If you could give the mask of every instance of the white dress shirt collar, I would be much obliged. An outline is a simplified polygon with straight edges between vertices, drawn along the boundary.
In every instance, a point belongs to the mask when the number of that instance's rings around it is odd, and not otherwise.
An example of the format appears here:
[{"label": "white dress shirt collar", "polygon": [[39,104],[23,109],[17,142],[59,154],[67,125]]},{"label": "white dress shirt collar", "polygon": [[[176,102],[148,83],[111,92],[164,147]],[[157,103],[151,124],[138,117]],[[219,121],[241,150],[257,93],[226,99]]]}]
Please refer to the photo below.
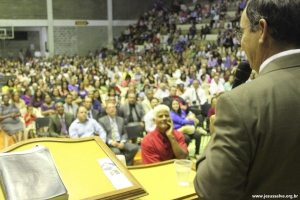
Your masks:
[{"label": "white dress shirt collar", "polygon": [[272,61],[280,57],[282,57],[293,54],[300,53],[300,49],[296,49],[292,50],[289,50],[278,53],[270,57],[262,63],[261,67],[260,65],[259,73]]}]

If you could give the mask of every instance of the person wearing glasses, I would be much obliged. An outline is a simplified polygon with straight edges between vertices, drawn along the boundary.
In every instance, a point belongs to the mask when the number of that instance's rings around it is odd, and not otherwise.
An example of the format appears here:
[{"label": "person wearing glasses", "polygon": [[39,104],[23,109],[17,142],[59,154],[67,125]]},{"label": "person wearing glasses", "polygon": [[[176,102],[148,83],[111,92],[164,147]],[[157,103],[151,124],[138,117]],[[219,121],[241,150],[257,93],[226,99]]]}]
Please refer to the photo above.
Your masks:
[{"label": "person wearing glasses", "polygon": [[286,195],[298,195],[300,180],[300,160],[299,156],[300,148],[300,77],[300,26],[299,22],[300,16],[300,1],[296,0],[275,1],[271,0],[249,0],[246,7],[242,13],[240,28],[236,32],[242,48],[245,52],[250,63],[250,67],[258,73],[257,78],[221,95],[218,100],[214,124],[214,132],[204,152],[196,163],[197,173],[194,182],[195,189],[200,199],[250,199],[256,194],[283,194],[274,198],[286,198]]}]

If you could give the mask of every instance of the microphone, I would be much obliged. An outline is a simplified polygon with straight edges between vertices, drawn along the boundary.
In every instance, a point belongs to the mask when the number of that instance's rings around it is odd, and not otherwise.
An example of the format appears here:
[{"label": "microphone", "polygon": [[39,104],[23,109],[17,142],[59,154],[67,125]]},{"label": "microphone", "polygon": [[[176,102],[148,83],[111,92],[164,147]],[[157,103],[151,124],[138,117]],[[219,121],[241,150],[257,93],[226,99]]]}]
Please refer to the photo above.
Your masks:
[{"label": "microphone", "polygon": [[252,68],[251,70],[249,62],[245,61],[242,62],[241,61],[236,70],[235,76],[235,79],[233,83],[232,89],[246,82],[249,78],[252,71]]}]

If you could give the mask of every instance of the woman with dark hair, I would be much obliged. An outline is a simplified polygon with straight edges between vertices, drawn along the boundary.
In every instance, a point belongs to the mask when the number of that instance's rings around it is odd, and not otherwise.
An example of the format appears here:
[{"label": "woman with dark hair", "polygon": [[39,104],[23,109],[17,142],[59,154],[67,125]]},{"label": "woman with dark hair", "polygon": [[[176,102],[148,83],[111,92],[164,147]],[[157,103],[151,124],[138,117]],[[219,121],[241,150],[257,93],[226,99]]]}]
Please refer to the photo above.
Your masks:
[{"label": "woman with dark hair", "polygon": [[151,89],[150,85],[144,85],[143,89],[141,90],[138,96],[138,100],[141,101],[142,101],[147,98],[145,91]]},{"label": "woman with dark hair", "polygon": [[158,87],[157,86],[157,82],[154,76],[154,71],[152,70],[150,70],[150,72],[147,77],[147,79],[149,79],[150,86],[154,88]]},{"label": "woman with dark hair", "polygon": [[78,73],[77,80],[78,80],[77,83],[79,86],[82,82],[83,84],[84,78],[84,76],[81,72],[79,75]]},{"label": "woman with dark hair", "polygon": [[37,83],[37,81],[36,76],[31,76],[30,79],[30,85],[34,84],[32,83]]},{"label": "woman with dark hair", "polygon": [[41,90],[42,89],[37,89],[35,93],[31,99],[31,100],[29,104],[30,104],[34,107],[36,108],[40,108],[40,107],[44,102],[44,96]]},{"label": "woman with dark hair", "polygon": [[173,100],[169,106],[170,108],[170,115],[172,119],[173,123],[174,129],[184,134],[186,144],[189,145],[191,139],[195,139],[195,156],[198,160],[199,156],[201,138],[201,135],[195,130],[195,126],[197,121],[194,117],[190,116],[186,116],[186,113],[182,110],[181,110],[179,102],[177,100]]},{"label": "woman with dark hair", "polygon": [[114,88],[109,88],[107,96],[106,100],[107,99],[109,99],[107,98],[112,96],[115,97],[116,101],[116,105],[119,106],[120,104],[120,96],[119,96]]},{"label": "woman with dark hair", "polygon": [[78,94],[83,100],[85,97],[88,93],[84,88],[84,86],[83,82],[79,84],[78,90]]},{"label": "woman with dark hair", "polygon": [[45,84],[49,86],[47,87],[51,87],[52,86],[50,76],[46,76],[48,77],[45,77]]},{"label": "woman with dark hair", "polygon": [[53,89],[52,94],[52,102],[53,100],[55,104],[59,102],[63,103],[64,105],[65,101],[65,98],[62,96],[61,96],[58,88],[54,88],[56,89]]},{"label": "woman with dark hair", "polygon": [[15,104],[19,109],[21,109],[26,108],[26,104],[24,100],[20,98],[19,94],[18,92],[14,92],[12,95],[10,102],[11,103]]},{"label": "woman with dark hair", "polygon": [[102,105],[102,101],[101,96],[99,90],[94,90],[94,94],[93,99],[96,100],[98,100]]},{"label": "woman with dark hair", "polygon": [[64,98],[66,97],[66,95],[70,94],[70,92],[68,88],[69,83],[67,81],[63,81],[61,85],[60,95]]},{"label": "woman with dark hair", "polygon": [[0,107],[0,125],[2,129],[6,134],[4,136],[4,146],[7,147],[8,145],[8,139],[7,135],[12,136],[15,142],[18,142],[22,140],[24,130],[23,129],[23,125],[19,118],[21,114],[18,107],[14,104],[10,104],[8,95],[3,95],[2,98],[3,103]]},{"label": "woman with dark hair", "polygon": [[137,83],[133,80],[132,80],[130,75],[128,74],[127,74],[124,81],[122,83],[122,87],[128,87],[129,83],[134,83],[135,84]]},{"label": "woman with dark hair", "polygon": [[16,87],[14,85],[14,79],[9,79],[8,81],[7,79],[6,85],[2,87],[2,93],[5,94],[6,94],[9,89],[13,89],[11,90],[16,91]]},{"label": "woman with dark hair", "polygon": [[142,90],[145,84],[144,85],[145,78],[146,80],[145,76],[142,76],[140,80],[140,82],[137,86],[137,90],[140,91]]},{"label": "woman with dark hair", "polygon": [[180,77],[176,82],[177,85],[182,84],[184,84],[184,87],[187,88],[188,87],[190,83],[189,79],[186,74],[187,73],[181,73]]},{"label": "woman with dark hair", "polygon": [[215,111],[217,104],[217,98],[215,97],[214,96],[211,100],[211,106],[208,111],[208,118],[209,118],[213,115],[215,115]]},{"label": "woman with dark hair", "polygon": [[46,96],[45,94],[45,100],[43,104],[41,106],[41,114],[44,116],[48,116],[54,114],[55,114],[55,103],[56,102],[52,101],[51,96],[47,94]]},{"label": "woman with dark hair", "polygon": [[106,84],[106,80],[103,76],[102,78],[100,78],[99,82],[100,80],[100,92],[99,90],[100,94],[107,94],[108,90],[108,88]]},{"label": "woman with dark hair", "polygon": [[94,89],[94,88],[90,83],[89,79],[85,78],[83,82],[84,88],[88,93],[89,91]]},{"label": "woman with dark hair", "polygon": [[23,92],[25,93],[21,96],[21,100],[22,98],[26,104],[27,105],[29,105],[32,97],[31,93],[31,89],[29,88],[28,88]]}]

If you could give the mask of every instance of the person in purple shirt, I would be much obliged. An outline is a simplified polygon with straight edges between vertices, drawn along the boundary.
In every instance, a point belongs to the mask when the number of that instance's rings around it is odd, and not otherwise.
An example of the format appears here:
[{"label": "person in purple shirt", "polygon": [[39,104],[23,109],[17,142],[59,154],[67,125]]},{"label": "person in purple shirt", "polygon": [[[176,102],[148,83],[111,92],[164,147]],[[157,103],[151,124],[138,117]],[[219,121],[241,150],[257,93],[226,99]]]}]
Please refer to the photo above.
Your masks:
[{"label": "person in purple shirt", "polygon": [[45,94],[45,99],[43,104],[41,106],[41,114],[44,116],[48,116],[56,113],[55,104],[55,103],[56,102],[52,101],[51,96],[47,94],[46,96]]},{"label": "person in purple shirt", "polygon": [[217,65],[217,60],[212,57],[211,57],[208,62],[208,66],[209,68],[214,67]]},{"label": "person in purple shirt", "polygon": [[[170,115],[172,119],[173,123],[174,129],[179,131],[180,132],[182,127],[188,125],[195,125],[195,123],[192,119],[188,119],[185,112],[182,110],[181,110],[179,102],[177,100],[173,100],[169,106],[170,108]],[[195,139],[195,156],[198,160],[199,156],[200,146],[201,140],[201,136],[199,132],[195,131],[194,133],[190,134],[184,134],[185,141],[187,145],[188,146],[191,140],[194,139]]]},{"label": "person in purple shirt", "polygon": [[70,92],[74,90],[78,91],[78,86],[76,84],[77,80],[74,78],[72,78],[70,84],[69,83],[68,88]]},{"label": "person in purple shirt", "polygon": [[31,89],[29,88],[27,88],[24,93],[25,94],[21,96],[21,100],[22,99],[25,101],[26,105],[29,105],[32,97],[31,93]]},{"label": "person in purple shirt", "polygon": [[41,90],[42,89],[37,89],[37,90],[34,95],[31,99],[30,103],[33,107],[38,108],[44,103],[44,96]]},{"label": "person in purple shirt", "polygon": [[87,90],[84,89],[84,85],[83,82],[81,82],[78,89],[78,95],[83,99],[86,97],[88,93]]}]

